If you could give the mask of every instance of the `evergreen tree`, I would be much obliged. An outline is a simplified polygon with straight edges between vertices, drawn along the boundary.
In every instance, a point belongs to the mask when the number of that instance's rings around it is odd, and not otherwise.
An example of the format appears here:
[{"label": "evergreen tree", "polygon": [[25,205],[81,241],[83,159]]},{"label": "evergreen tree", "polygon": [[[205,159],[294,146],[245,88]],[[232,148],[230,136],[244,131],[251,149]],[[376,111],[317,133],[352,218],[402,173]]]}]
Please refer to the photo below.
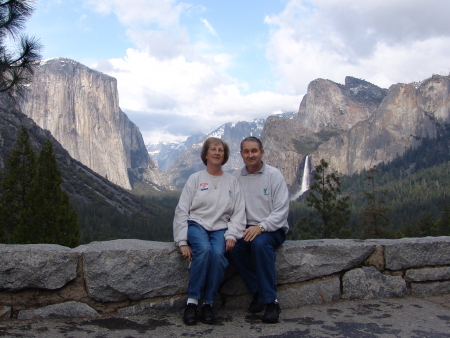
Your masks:
[{"label": "evergreen tree", "polygon": [[437,224],[437,235],[440,236],[449,236],[450,234],[450,201],[448,197],[446,197],[443,205],[441,218],[437,221],[436,226]]},{"label": "evergreen tree", "polygon": [[73,247],[79,245],[80,241],[79,227],[76,212],[70,209],[68,195],[61,189],[62,177],[55,158],[51,142],[47,139],[40,152],[36,167],[36,174],[32,182],[27,199],[26,209],[22,218],[25,222],[21,223],[17,230],[15,238],[19,243],[50,243]]},{"label": "evergreen tree", "polygon": [[315,167],[314,182],[310,189],[310,193],[306,198],[307,206],[314,208],[316,215],[310,212],[309,219],[303,218],[297,225],[299,232],[300,238],[322,238],[345,237],[349,237],[351,233],[346,227],[348,221],[350,216],[349,196],[339,196],[341,191],[341,185],[340,178],[335,172],[327,173],[329,165],[324,159],[321,159],[320,164]]},{"label": "evergreen tree", "polygon": [[369,184],[371,190],[363,192],[368,203],[361,216],[360,224],[363,229],[365,239],[366,238],[384,238],[388,237],[388,226],[390,222],[390,217],[386,214],[391,210],[386,206],[384,198],[388,195],[388,189],[378,190],[375,189],[375,176],[381,171],[375,168],[371,168],[366,172],[365,177]]},{"label": "evergreen tree", "polygon": [[18,133],[17,148],[13,149],[10,155],[7,159],[7,166],[9,170],[5,173],[0,184],[3,190],[0,199],[0,242],[7,243],[15,240],[12,237],[16,226],[22,222],[21,218],[23,209],[27,208],[27,198],[31,185],[33,179],[35,175],[35,155],[30,145],[28,132],[22,125]]},{"label": "evergreen tree", "polygon": [[40,52],[41,46],[37,39],[20,36],[20,45],[17,49],[17,53],[12,53],[7,50],[6,45],[8,36],[14,39],[19,38],[19,32],[24,28],[24,23],[34,10],[32,4],[35,2],[31,0],[5,0],[0,2],[0,92],[6,91],[14,87],[20,93],[24,85],[29,82],[34,72],[36,61],[40,59]]},{"label": "evergreen tree", "polygon": [[425,213],[424,211],[415,223],[414,222],[415,227],[414,231],[415,231],[413,236],[415,237],[438,236],[439,236],[439,230],[438,232],[436,221],[427,210]]}]

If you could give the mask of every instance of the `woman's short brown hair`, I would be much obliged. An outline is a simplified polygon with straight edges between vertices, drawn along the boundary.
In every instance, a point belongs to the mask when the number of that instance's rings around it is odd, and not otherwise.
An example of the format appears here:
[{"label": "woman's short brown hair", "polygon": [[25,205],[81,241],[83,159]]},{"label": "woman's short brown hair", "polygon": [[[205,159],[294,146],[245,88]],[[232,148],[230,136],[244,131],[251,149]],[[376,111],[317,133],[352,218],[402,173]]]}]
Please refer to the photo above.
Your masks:
[{"label": "woman's short brown hair", "polygon": [[224,158],[222,164],[223,165],[228,161],[230,152],[229,147],[227,143],[221,139],[214,137],[209,137],[204,143],[202,148],[201,155],[202,162],[206,165],[207,165],[207,158],[206,160],[207,153],[211,144],[220,144],[223,146],[224,150]]}]

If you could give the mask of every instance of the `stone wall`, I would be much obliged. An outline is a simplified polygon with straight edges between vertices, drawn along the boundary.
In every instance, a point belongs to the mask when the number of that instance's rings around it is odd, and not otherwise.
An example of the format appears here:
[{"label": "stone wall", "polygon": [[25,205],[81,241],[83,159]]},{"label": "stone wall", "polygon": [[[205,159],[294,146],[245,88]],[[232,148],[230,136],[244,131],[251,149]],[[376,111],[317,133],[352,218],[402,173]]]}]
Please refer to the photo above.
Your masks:
[{"label": "stone wall", "polygon": [[[183,259],[173,243],[156,242],[137,240],[116,240],[104,242],[95,242],[72,249],[56,245],[0,245],[0,320],[15,318],[21,319],[55,317],[91,317],[111,315],[147,314],[181,310],[185,305],[189,271],[188,262]],[[287,241],[277,252],[277,264],[278,298],[282,308],[291,308],[309,304],[331,303],[340,300],[436,295],[450,293],[450,237],[428,237],[394,240],[331,240]],[[246,307],[251,299],[239,275],[230,267],[221,287],[216,306],[231,308]]]}]

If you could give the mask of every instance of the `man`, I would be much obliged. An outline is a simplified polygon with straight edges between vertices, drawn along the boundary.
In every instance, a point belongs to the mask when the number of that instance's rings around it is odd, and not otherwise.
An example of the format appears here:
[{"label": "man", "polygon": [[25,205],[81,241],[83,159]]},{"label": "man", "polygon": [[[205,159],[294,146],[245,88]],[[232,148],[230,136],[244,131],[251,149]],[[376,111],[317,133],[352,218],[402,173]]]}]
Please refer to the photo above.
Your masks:
[{"label": "man", "polygon": [[234,249],[229,254],[229,258],[238,270],[253,298],[248,310],[255,313],[265,310],[262,320],[267,323],[277,323],[281,312],[276,293],[276,276],[275,265],[276,255],[275,251],[285,240],[286,233],[289,227],[287,221],[289,209],[289,201],[288,190],[284,178],[279,170],[263,162],[264,149],[260,140],[255,137],[247,137],[241,143],[240,153],[246,166],[234,173],[240,183],[245,196],[247,225],[242,238],[238,240]]}]

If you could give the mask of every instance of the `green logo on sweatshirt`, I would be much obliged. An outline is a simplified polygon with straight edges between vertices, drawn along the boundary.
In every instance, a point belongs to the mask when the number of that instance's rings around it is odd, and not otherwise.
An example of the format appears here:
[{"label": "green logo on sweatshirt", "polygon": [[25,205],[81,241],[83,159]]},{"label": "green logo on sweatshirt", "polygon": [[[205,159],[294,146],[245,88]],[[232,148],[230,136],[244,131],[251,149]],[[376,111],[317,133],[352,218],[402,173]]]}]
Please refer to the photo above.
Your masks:
[{"label": "green logo on sweatshirt", "polygon": [[268,190],[266,187],[264,190],[263,188],[264,194],[264,195],[268,195]]}]

